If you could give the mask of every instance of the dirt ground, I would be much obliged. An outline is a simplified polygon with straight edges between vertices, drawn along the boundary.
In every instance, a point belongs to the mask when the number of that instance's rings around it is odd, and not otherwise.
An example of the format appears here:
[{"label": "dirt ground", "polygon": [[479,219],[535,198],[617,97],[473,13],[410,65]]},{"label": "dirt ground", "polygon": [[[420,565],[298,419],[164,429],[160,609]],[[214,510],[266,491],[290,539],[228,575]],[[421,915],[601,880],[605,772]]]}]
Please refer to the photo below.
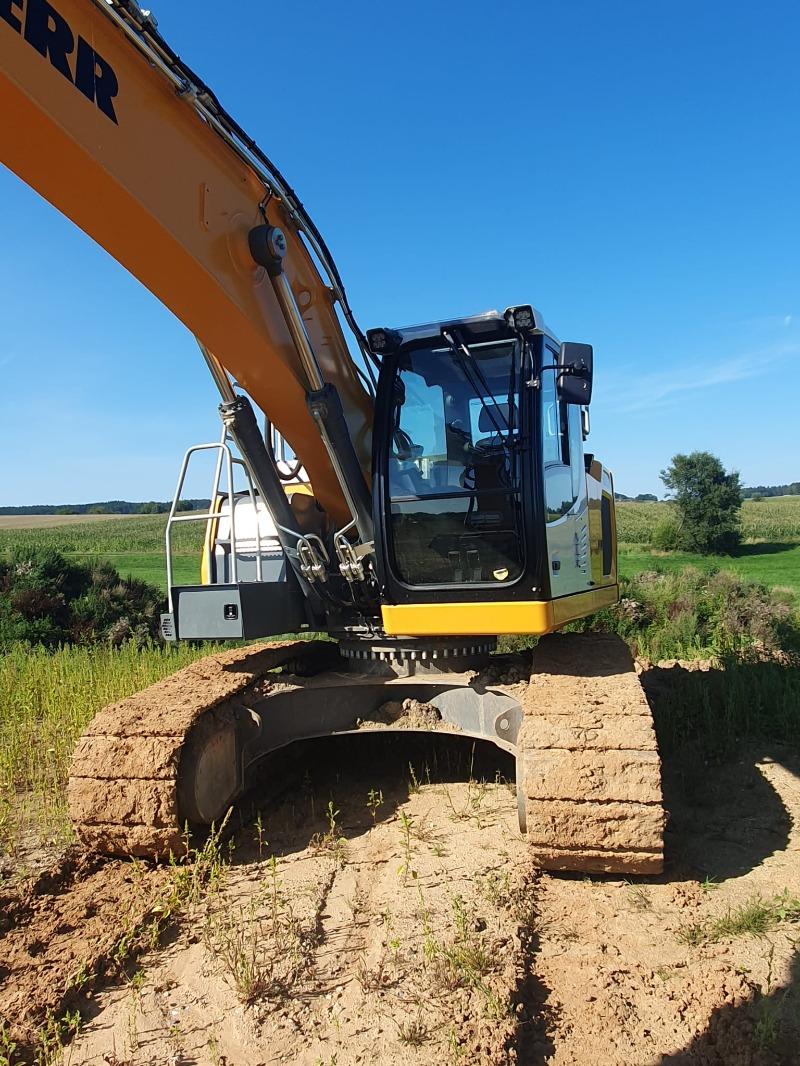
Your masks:
[{"label": "dirt ground", "polygon": [[202,884],[186,869],[67,856],[34,882],[0,891],[0,1011],[19,1056],[42,1057],[47,1038],[46,1011],[80,1011],[80,1030],[65,1050],[65,1063],[118,1066],[145,1063],[255,1066],[259,1064],[454,1063],[655,1066],[685,1063],[719,1066],[786,1066],[800,1062],[800,928],[787,920],[761,936],[703,937],[709,923],[759,896],[800,895],[800,761],[797,752],[750,750],[724,766],[676,759],[664,765],[665,802],[669,812],[666,874],[633,879],[543,874],[533,869],[517,829],[512,764],[501,754],[461,737],[371,735],[307,744],[300,755],[273,756],[265,765],[258,807],[240,811],[221,849],[224,865],[207,849]]}]

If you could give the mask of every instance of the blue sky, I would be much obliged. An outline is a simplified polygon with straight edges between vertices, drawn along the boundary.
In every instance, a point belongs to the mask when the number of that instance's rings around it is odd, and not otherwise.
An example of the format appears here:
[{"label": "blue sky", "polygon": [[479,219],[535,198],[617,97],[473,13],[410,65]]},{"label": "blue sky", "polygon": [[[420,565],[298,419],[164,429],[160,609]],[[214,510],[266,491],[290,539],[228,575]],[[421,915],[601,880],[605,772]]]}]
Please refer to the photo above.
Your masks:
[{"label": "blue sky", "polygon": [[[675,452],[710,448],[750,484],[788,482],[799,478],[796,368],[800,354],[800,212],[798,206],[800,72],[796,57],[800,12],[795,4],[590,2],[538,3],[309,3],[291,6],[291,24],[265,15],[265,3],[154,0],[161,31],[284,170],[330,243],[362,326],[401,324],[523,302],[535,303],[561,338],[594,344],[596,367],[591,448],[614,470],[620,492],[663,491],[657,474]],[[169,497],[185,446],[217,435],[216,397],[191,336],[127,272],[5,170],[0,171],[4,239],[0,256],[0,413],[7,447],[0,504]]]}]

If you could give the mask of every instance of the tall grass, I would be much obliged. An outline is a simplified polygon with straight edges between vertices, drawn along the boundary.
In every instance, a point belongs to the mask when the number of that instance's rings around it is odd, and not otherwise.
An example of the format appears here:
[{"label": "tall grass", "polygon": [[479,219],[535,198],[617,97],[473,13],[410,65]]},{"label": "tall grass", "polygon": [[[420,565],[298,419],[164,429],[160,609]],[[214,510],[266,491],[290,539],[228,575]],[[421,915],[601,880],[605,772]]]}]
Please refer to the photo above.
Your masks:
[{"label": "tall grass", "polygon": [[727,758],[737,753],[745,741],[779,742],[797,748],[800,743],[800,668],[790,663],[729,654],[710,670],[690,670],[678,665],[646,671],[641,678],[653,709],[657,735],[662,756],[668,758],[680,752],[694,750],[703,765],[710,758]]},{"label": "tall grass", "polygon": [[35,819],[48,835],[61,838],[70,835],[64,792],[71,756],[80,733],[97,710],[160,679],[216,649],[208,645],[199,648],[185,644],[137,649],[133,642],[116,649],[103,645],[88,647],[69,647],[53,652],[18,644],[0,657],[0,848],[12,849],[25,827],[26,813],[35,812]]},{"label": "tall grass", "polygon": [[676,571],[648,570],[621,581],[621,601],[570,626],[573,630],[617,633],[628,643],[634,654],[656,661],[667,659],[695,659],[747,654],[771,654],[800,651],[800,630],[790,594],[742,579],[727,571],[707,573],[693,566]]}]

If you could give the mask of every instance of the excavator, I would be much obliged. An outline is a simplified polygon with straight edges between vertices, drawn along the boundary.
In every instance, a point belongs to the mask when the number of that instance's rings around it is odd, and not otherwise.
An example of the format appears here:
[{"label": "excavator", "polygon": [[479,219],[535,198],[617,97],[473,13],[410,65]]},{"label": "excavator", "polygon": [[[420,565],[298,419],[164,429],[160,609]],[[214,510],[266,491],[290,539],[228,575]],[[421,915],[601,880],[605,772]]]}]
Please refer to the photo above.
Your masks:
[{"label": "excavator", "polygon": [[[156,18],[132,0],[0,0],[0,145],[3,163],[135,275],[193,334],[220,394],[220,437],[186,452],[166,530],[168,606],[160,622],[164,640],[235,641],[234,649],[207,657],[96,715],[77,745],[68,788],[75,833],[88,848],[111,854],[157,856],[181,850],[185,826],[210,826],[246,791],[263,756],[308,738],[360,732],[366,727],[440,729],[489,742],[514,755],[520,825],[539,864],[557,870],[657,873],[664,863],[660,765],[651,717],[627,647],[613,635],[557,632],[618,600],[614,491],[611,473],[586,448],[593,377],[592,346],[559,341],[531,303],[409,326],[386,325],[361,332],[329,248],[296,193],[275,165],[161,35]],[[204,543],[198,583],[176,583],[172,562],[172,536],[180,522],[200,522]],[[201,513],[180,507],[188,468],[201,453],[214,459],[210,507]],[[527,673],[496,652],[498,634],[538,637]]]}]

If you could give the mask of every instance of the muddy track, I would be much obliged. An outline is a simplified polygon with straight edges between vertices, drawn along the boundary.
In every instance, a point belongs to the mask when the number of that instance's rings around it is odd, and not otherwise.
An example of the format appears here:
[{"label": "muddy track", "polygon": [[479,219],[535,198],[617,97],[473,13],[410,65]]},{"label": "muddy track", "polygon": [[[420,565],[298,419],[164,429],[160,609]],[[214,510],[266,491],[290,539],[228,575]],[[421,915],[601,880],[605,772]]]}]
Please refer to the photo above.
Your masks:
[{"label": "muddy track", "polygon": [[597,634],[566,634],[543,638],[536,649],[530,683],[521,699],[526,714],[519,741],[523,765],[523,787],[527,813],[527,837],[535,861],[545,869],[601,873],[658,874],[663,868],[664,817],[661,793],[661,769],[651,711],[637,676],[627,645],[617,636]]},{"label": "muddy track", "polygon": [[335,646],[328,642],[293,641],[233,650],[197,661],[171,676],[97,713],[79,740],[72,762],[68,790],[69,808],[77,837],[90,850],[107,854],[154,857],[184,852],[184,816],[180,808],[178,780],[182,755],[191,732],[212,715],[220,727],[237,703],[268,693],[272,684],[268,671],[297,662],[299,671],[321,669],[335,654]]}]

